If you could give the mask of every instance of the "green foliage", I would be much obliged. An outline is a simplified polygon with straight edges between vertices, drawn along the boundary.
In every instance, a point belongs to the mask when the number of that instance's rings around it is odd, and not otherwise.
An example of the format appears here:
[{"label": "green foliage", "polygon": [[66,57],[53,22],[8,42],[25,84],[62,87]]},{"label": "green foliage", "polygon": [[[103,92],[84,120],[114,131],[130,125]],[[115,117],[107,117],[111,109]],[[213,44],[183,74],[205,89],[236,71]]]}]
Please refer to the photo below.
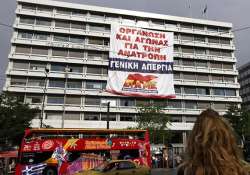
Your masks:
[{"label": "green foliage", "polygon": [[248,137],[250,136],[250,111],[248,110],[241,109],[236,106],[230,106],[230,107],[224,116],[230,123],[234,129],[237,134],[243,138]]},{"label": "green foliage", "polygon": [[167,126],[169,123],[169,119],[168,115],[165,114],[162,107],[154,104],[146,104],[148,105],[143,105],[138,107],[138,114],[139,114],[136,120],[137,124],[138,124],[137,128],[140,129],[147,129],[149,130],[151,143],[163,143],[163,144],[167,142],[170,135]]},{"label": "green foliage", "polygon": [[0,144],[3,145],[8,145],[15,146],[19,144],[20,144],[22,138],[24,133],[25,128],[29,128],[32,120],[38,112],[38,109],[32,109],[27,105],[29,104],[25,104],[19,100],[16,96],[11,95],[7,93],[2,93],[0,96],[0,127],[1,125],[0,132]]}]

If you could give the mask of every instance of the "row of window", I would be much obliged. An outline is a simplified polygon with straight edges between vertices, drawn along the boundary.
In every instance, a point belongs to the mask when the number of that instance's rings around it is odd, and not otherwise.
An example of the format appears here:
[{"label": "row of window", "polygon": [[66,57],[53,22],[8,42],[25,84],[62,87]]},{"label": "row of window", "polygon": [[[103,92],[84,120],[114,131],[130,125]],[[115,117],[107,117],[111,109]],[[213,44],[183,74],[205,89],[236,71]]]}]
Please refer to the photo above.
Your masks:
[{"label": "row of window", "polygon": [[[51,35],[48,33],[41,33],[29,31],[19,31],[18,33],[18,37],[21,38],[29,39],[48,40],[51,38],[55,41],[69,42],[76,43],[84,43],[85,36],[77,36],[57,34]],[[210,37],[206,38],[205,36],[193,35],[179,34],[175,34],[175,40],[181,39],[183,43],[197,42],[201,42],[205,43],[206,42],[212,44],[217,44],[230,45],[230,39],[221,38],[215,37]],[[100,26],[99,30],[97,27],[89,27],[89,30],[92,31],[106,31],[105,26],[103,30]]]},{"label": "row of window", "polygon": [[175,46],[174,48],[174,52],[177,53],[189,54],[189,55],[192,54],[192,55],[194,54],[200,56],[207,54],[208,55],[222,57],[220,56],[225,57],[232,57],[232,51],[228,50],[214,49],[197,48],[189,46],[183,47],[185,46]]},{"label": "row of window", "polygon": [[[64,79],[49,79],[48,86],[48,87],[57,88],[66,88],[64,87],[71,89],[82,89],[83,86],[86,89],[96,89],[100,90],[105,88],[106,86],[106,82],[104,81],[92,81],[88,80],[84,81],[74,80],[67,80],[67,84],[66,84]],[[234,89],[213,88],[203,87],[185,87],[175,86],[175,92],[178,94],[183,94],[204,95],[211,95],[230,96],[236,96],[236,90]],[[40,87],[44,87],[45,85],[45,79],[33,78],[29,78],[28,80],[25,78],[16,78],[12,77],[11,80],[10,84],[16,86],[26,86]]]},{"label": "row of window", "polygon": [[195,67],[211,68],[220,69],[229,70],[233,70],[234,66],[234,64],[229,62],[230,63],[225,63],[213,61],[199,60],[184,59],[180,59],[176,58],[174,60],[174,65],[186,66]]},{"label": "row of window", "polygon": [[[15,53],[29,54],[40,55],[49,55],[50,51],[52,56],[68,57],[81,58],[100,59],[106,59],[108,58],[108,54],[107,52],[92,50],[79,50],[75,49],[57,48],[53,48],[51,49],[47,47],[34,46],[22,45],[16,45],[15,49]],[[184,47],[175,47],[174,50],[175,53],[179,53],[181,52],[184,54],[207,55],[205,54],[218,57],[219,56],[232,57],[232,53],[231,51],[227,51],[210,49],[209,50],[203,49],[195,49],[190,47],[186,47],[182,46]]]},{"label": "row of window", "polygon": [[208,82],[213,81],[211,82],[228,83],[235,83],[235,79],[234,76],[229,75],[225,75],[207,74],[197,73],[179,72],[174,72],[174,79],[177,80],[182,80],[193,81],[204,82]]},{"label": "row of window", "polygon": [[[185,100],[187,101],[179,100],[159,100],[154,102],[159,106],[161,106],[167,109],[177,108],[198,109],[203,109],[212,108],[210,107],[217,109],[227,109],[230,105],[229,103],[221,102],[212,102],[214,103],[203,101],[191,101]],[[48,96],[46,101],[44,102],[50,105],[64,105],[62,104],[78,106],[82,105],[89,106],[101,106],[105,107],[105,104],[102,104],[102,100],[106,101],[107,99],[89,96],[87,96],[83,99],[82,99],[78,96],[66,96],[64,99],[64,96]],[[145,100],[139,99],[127,99],[123,98],[119,100],[113,98],[109,98],[108,100],[110,101],[111,107],[133,107],[147,104],[149,102],[145,102]],[[26,95],[24,102],[31,104],[38,104],[42,103],[43,96],[41,95]],[[85,101],[81,103],[81,100]]]},{"label": "row of window", "polygon": [[[86,71],[87,74],[91,74],[106,75],[108,74],[108,70],[107,67],[98,66],[94,66],[90,65],[84,66],[75,64],[71,64],[67,65],[65,64],[51,63],[49,69],[50,72],[66,72],[66,69],[71,70],[68,72],[77,73],[83,73]],[[30,62],[17,61],[13,61],[13,69],[20,69],[40,71],[46,71],[44,70],[48,68],[48,66],[46,63],[40,62]]]},{"label": "row of window", "polygon": [[[64,116],[64,120],[92,120],[96,121],[100,120],[101,121],[105,121],[107,120],[107,116],[106,113],[94,113],[88,112],[84,113],[76,112],[65,112]],[[117,114],[111,113],[109,117],[109,120],[112,121],[135,121],[136,115],[134,114]],[[45,119],[52,120],[61,120],[63,115],[63,113],[61,112],[47,112],[45,116]]]},{"label": "row of window", "polygon": [[104,19],[102,20],[108,19],[112,19],[112,20],[116,19],[120,19],[124,21],[135,22],[140,22],[138,21],[147,22],[150,24],[159,25],[165,25],[178,26],[185,29],[200,30],[198,31],[205,30],[205,29],[210,32],[216,32],[227,33],[231,30],[230,29],[225,27],[209,26],[202,25],[198,24],[186,23],[184,22],[182,23],[174,21],[171,21],[160,19],[145,18],[133,16],[123,15],[114,14],[110,13],[97,12],[93,11],[79,10],[67,8],[63,8],[57,7],[56,8],[49,6],[40,5],[26,4],[22,4],[22,9],[27,10],[29,10],[41,12],[47,12],[52,13],[54,8],[55,9],[55,13],[58,14],[70,16],[70,15],[75,16],[87,16],[95,18]]},{"label": "row of window", "polygon": [[[67,49],[53,48],[51,50],[51,54],[52,56],[61,57],[67,57],[82,58],[97,59],[102,59],[107,60],[108,58],[108,54],[109,53],[100,51],[84,50]],[[15,53],[29,54],[40,55],[48,55],[50,49],[45,47],[31,46],[16,46],[15,49]]]},{"label": "row of window", "polygon": [[105,38],[95,37],[75,36],[62,34],[55,34],[51,36],[49,34],[43,33],[39,33],[23,32],[19,32],[18,34],[18,38],[33,39],[43,40],[47,40],[51,37],[53,37],[53,41],[58,42],[67,42],[79,44],[87,44],[102,45],[109,46],[109,39]]},{"label": "row of window", "polygon": [[175,40],[182,40],[184,42],[188,42],[186,43],[193,42],[199,42],[203,43],[208,42],[206,43],[216,44],[229,45],[231,44],[231,40],[227,38],[211,37],[206,37],[201,35],[187,34],[175,34],[174,36]]}]

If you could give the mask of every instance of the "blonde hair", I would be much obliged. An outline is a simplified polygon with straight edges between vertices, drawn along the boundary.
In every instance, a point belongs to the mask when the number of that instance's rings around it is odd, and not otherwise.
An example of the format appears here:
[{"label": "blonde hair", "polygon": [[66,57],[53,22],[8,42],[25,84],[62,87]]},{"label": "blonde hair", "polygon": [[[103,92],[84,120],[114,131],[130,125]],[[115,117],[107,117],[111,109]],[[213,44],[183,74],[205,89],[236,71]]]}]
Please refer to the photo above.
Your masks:
[{"label": "blonde hair", "polygon": [[184,163],[182,166],[184,167],[184,174],[187,175],[245,175],[247,174],[244,169],[241,163],[241,155],[238,147],[236,142],[235,135],[233,130],[229,124],[224,118],[220,117],[218,113],[211,109],[207,109],[198,116],[197,120],[194,125],[193,129],[188,139],[187,150],[186,150],[189,158]]}]

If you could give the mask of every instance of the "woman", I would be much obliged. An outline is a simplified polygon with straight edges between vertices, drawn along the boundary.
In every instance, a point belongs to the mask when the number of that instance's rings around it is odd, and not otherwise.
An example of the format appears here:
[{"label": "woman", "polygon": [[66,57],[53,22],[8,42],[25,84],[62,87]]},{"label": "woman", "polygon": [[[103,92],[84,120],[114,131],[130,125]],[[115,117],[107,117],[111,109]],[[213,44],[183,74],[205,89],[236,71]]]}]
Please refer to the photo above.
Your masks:
[{"label": "woman", "polygon": [[243,166],[240,152],[237,145],[234,133],[228,122],[223,119],[217,112],[211,109],[207,109],[201,113],[198,117],[193,129],[188,139],[187,152],[188,159],[182,164],[180,166],[178,170],[178,175],[247,175],[247,173]]}]

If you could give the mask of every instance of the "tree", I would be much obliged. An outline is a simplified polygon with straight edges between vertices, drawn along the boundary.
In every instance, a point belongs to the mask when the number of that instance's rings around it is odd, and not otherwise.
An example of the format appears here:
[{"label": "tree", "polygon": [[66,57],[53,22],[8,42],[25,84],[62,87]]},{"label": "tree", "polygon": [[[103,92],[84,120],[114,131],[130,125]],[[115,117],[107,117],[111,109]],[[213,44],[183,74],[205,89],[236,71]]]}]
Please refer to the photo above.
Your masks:
[{"label": "tree", "polygon": [[140,129],[148,129],[149,131],[151,143],[167,143],[170,133],[168,129],[169,119],[168,115],[165,114],[163,110],[163,107],[153,104],[149,104],[147,105],[143,105],[138,107],[138,114],[139,114],[136,120],[137,124],[138,124],[137,128]]},{"label": "tree", "polygon": [[250,111],[248,110],[241,109],[236,106],[230,106],[228,110],[224,116],[230,123],[234,129],[237,134],[244,140],[245,138],[250,136]]},{"label": "tree", "polygon": [[39,110],[37,108],[33,109],[30,108],[28,104],[24,104],[17,96],[12,95],[8,93],[3,93],[1,94],[0,95],[0,127],[1,125],[0,132],[0,144],[5,147],[8,146],[15,146],[19,145],[23,136],[25,128],[29,128],[31,123],[31,120],[35,117]]}]

